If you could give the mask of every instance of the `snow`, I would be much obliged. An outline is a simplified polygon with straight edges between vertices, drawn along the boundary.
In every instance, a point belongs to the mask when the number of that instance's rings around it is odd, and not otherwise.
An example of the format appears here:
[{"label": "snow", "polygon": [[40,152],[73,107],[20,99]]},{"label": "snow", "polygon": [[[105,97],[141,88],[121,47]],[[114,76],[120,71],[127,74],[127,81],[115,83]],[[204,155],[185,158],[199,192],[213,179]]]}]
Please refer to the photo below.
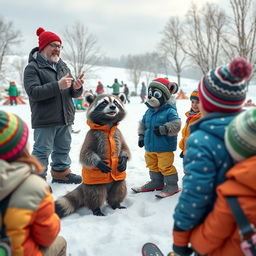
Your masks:
[{"label": "snow", "polygon": [[[157,243],[165,254],[171,251],[172,243],[172,237],[171,235],[173,223],[172,215],[180,193],[164,199],[157,199],[154,195],[158,192],[134,193],[130,187],[142,185],[149,180],[148,171],[145,166],[144,155],[144,149],[139,148],[137,142],[138,138],[137,133],[138,123],[147,109],[146,104],[140,104],[140,97],[131,97],[131,103],[125,105],[127,112],[125,119],[120,123],[119,127],[132,153],[132,160],[128,163],[127,174],[127,183],[128,193],[126,198],[122,204],[128,208],[113,210],[107,205],[103,205],[102,212],[107,215],[103,217],[94,216],[90,210],[86,208],[81,209],[75,213],[61,220],[61,230],[60,234],[66,238],[68,245],[68,254],[74,256],[116,256],[120,255],[125,256],[130,256],[141,255],[141,249],[143,244],[147,242]],[[76,112],[75,119],[74,129],[81,129],[81,133],[72,134],[72,142],[70,155],[72,160],[71,170],[77,174],[81,174],[81,166],[79,162],[79,154],[85,135],[88,130],[86,123],[85,112]],[[33,141],[33,129],[31,129],[30,114],[29,104],[14,106],[5,106],[0,100],[0,109],[6,111],[14,113],[20,116],[23,120],[27,122],[30,128],[30,136],[29,141],[32,149]],[[110,68],[102,68],[100,80],[105,84],[109,84],[117,77],[121,81],[127,80],[125,70]],[[53,190],[53,195],[55,199],[74,189],[77,185],[51,184],[51,178],[49,173],[47,180]],[[182,120],[182,127],[185,123],[185,112],[189,110],[190,106],[190,100],[177,100],[177,108],[179,115]],[[175,159],[174,164],[178,170],[179,180],[179,186],[181,187],[183,173],[182,160],[179,156],[180,152],[179,147],[175,153]],[[184,90],[188,94],[197,87],[198,81],[189,80],[183,79],[187,85]],[[97,80],[90,82],[91,86],[97,85]],[[255,99],[253,93],[249,93],[251,99]],[[181,137],[181,131],[178,136],[178,142]]]}]

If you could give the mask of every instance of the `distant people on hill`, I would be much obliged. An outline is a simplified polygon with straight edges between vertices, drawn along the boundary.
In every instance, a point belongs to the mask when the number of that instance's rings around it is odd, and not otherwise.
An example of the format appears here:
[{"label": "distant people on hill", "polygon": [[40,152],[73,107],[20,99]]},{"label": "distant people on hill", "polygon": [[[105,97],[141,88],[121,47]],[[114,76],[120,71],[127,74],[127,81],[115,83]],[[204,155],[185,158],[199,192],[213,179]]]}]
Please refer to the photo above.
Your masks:
[{"label": "distant people on hill", "polygon": [[129,96],[129,89],[127,85],[128,84],[124,84],[124,93],[126,97],[127,102],[130,103]]},{"label": "distant people on hill", "polygon": [[95,91],[97,95],[103,94],[104,92],[104,87],[102,83],[100,82],[102,81],[98,81],[97,88],[96,86],[96,91]]},{"label": "distant people on hill", "polygon": [[17,96],[19,95],[17,87],[15,82],[13,81],[11,82],[10,82],[8,90],[9,99],[10,101],[10,105],[17,105]]},{"label": "distant people on hill", "polygon": [[144,82],[142,82],[142,85],[140,93],[141,103],[144,103],[146,98],[146,93],[147,89],[146,91],[146,86]]},{"label": "distant people on hill", "polygon": [[115,77],[114,82],[112,86],[107,85],[109,86],[106,87],[110,88],[114,89],[113,90],[112,94],[115,95],[119,95],[120,91],[120,87],[123,87],[123,85],[119,83],[117,77],[116,79]]}]

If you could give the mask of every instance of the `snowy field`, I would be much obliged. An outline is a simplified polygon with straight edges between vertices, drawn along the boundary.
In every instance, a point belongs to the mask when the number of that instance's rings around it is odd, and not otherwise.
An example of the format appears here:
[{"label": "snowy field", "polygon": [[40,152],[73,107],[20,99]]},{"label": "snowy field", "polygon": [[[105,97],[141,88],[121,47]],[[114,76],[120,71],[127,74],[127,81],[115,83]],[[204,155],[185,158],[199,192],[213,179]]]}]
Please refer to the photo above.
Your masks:
[{"label": "snowy field", "polygon": [[[61,220],[61,230],[60,234],[66,238],[68,245],[68,254],[74,256],[137,256],[141,255],[141,248],[144,243],[149,241],[158,244],[166,255],[171,249],[172,243],[172,238],[171,234],[173,224],[172,215],[179,196],[179,194],[163,199],[157,199],[155,196],[156,192],[140,193],[136,194],[132,192],[131,187],[141,185],[148,181],[148,171],[145,167],[144,154],[144,149],[139,148],[137,142],[138,138],[137,133],[138,123],[147,109],[145,105],[140,103],[140,97],[131,97],[131,103],[126,105],[127,114],[125,119],[120,123],[119,127],[124,136],[129,147],[132,153],[132,160],[128,163],[127,174],[127,179],[128,195],[122,204],[128,208],[124,209],[113,210],[106,205],[101,210],[107,215],[104,217],[93,216],[91,211],[85,208],[80,209],[79,211]],[[79,152],[88,128],[85,117],[85,112],[76,112],[74,128],[82,131],[77,134],[72,134],[72,142],[70,155],[72,159],[72,164],[71,168],[74,173],[81,174],[81,166],[79,163]],[[0,101],[0,109],[6,111],[12,112],[18,115],[27,122],[30,128],[30,142],[32,148],[33,142],[33,132],[30,121],[30,109],[28,104],[15,106],[10,106],[2,105],[3,101]],[[53,196],[56,198],[74,189],[77,185],[51,184],[51,178],[49,174],[47,180],[53,190]],[[185,122],[185,112],[189,110],[190,106],[190,100],[177,100],[177,109],[182,121],[182,127]],[[178,171],[180,187],[183,175],[182,159],[179,158],[180,150],[176,150],[174,164]],[[198,81],[184,81],[189,85],[185,89],[188,95],[197,85]],[[113,69],[110,76],[109,81],[105,78],[106,84],[110,84],[115,77],[120,77],[120,73]],[[248,97],[255,100],[255,86],[252,91],[250,88]],[[177,139],[180,140],[181,136],[181,131]],[[97,79],[92,83],[96,85]],[[118,80],[125,80],[125,77]]]}]

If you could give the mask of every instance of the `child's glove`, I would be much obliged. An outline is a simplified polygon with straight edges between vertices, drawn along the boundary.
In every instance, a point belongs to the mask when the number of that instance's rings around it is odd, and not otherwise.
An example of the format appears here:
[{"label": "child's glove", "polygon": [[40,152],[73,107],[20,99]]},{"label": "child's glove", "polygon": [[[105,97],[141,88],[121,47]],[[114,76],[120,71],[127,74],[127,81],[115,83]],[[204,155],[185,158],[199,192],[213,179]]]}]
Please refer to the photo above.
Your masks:
[{"label": "child's glove", "polygon": [[166,136],[168,133],[166,126],[165,125],[163,126],[156,126],[154,129],[154,131],[155,135],[160,136]]},{"label": "child's glove", "polygon": [[103,173],[108,173],[112,171],[112,170],[107,164],[107,162],[100,160],[102,161],[99,161],[96,167],[100,169]]},{"label": "child's glove", "polygon": [[[189,256],[193,253],[193,249],[187,246],[176,246],[174,243],[173,246],[173,251],[175,256]],[[172,255],[171,253],[170,255]]]},{"label": "child's glove", "polygon": [[126,170],[127,166],[128,157],[126,156],[121,156],[119,159],[117,170],[120,172],[122,172]]},{"label": "child's glove", "polygon": [[139,135],[138,144],[138,145],[140,148],[144,147],[144,135]]}]

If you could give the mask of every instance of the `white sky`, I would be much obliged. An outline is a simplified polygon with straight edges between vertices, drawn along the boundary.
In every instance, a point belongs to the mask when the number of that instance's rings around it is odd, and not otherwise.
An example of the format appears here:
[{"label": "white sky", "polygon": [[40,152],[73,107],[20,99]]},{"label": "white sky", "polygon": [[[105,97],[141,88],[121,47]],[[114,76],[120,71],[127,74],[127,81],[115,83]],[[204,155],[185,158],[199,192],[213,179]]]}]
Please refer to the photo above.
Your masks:
[{"label": "white sky", "polygon": [[[85,25],[91,34],[95,35],[102,52],[107,56],[112,57],[119,57],[122,55],[143,53],[153,51],[161,38],[161,33],[169,18],[176,15],[183,16],[191,4],[191,0],[107,0],[46,0],[42,1],[28,0],[0,0],[0,16],[7,21],[12,21],[15,28],[20,30],[23,36],[23,42],[19,50],[23,54],[28,54],[33,47],[37,46],[36,28],[42,27],[46,30],[51,31],[61,36],[65,28],[72,25],[78,21]],[[206,0],[195,0],[198,7],[207,2]],[[207,1],[219,3],[221,0],[211,0]],[[66,42],[63,42],[64,47]]]}]

